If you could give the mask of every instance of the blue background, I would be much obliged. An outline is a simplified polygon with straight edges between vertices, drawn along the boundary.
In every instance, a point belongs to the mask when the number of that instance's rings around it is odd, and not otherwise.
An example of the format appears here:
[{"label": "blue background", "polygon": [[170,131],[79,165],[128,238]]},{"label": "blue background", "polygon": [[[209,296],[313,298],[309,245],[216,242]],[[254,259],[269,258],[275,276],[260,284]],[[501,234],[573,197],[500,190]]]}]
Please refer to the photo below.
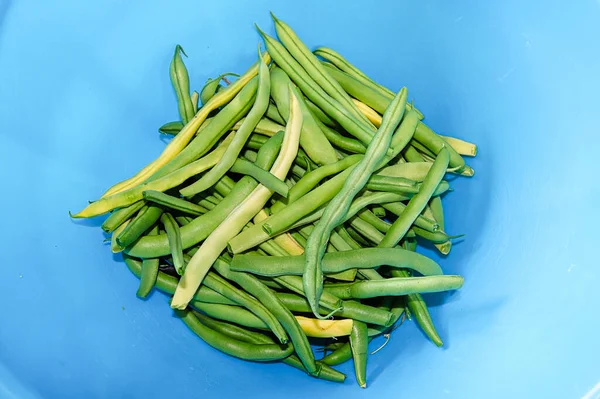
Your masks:
[{"label": "blue background", "polygon": [[[0,146],[3,261],[0,280],[0,398],[49,398],[260,397],[302,398],[319,396],[433,398],[599,398],[600,385],[600,345],[598,235],[600,88],[600,1],[453,1],[306,1],[287,4],[271,1],[66,1],[0,0]],[[477,176],[453,181],[454,192],[445,197],[449,232],[468,234],[441,263],[448,273],[462,273],[467,280],[461,292],[428,297],[434,318],[446,345],[437,350],[410,321],[397,330],[386,348],[370,358],[367,391],[355,385],[351,363],[340,368],[350,376],[344,385],[314,380],[282,364],[258,365],[223,356],[201,342],[170,312],[165,295],[154,293],[146,302],[135,298],[137,280],[109,250],[99,227],[102,219],[74,222],[67,216],[115,182],[128,177],[157,156],[164,146],[156,127],[178,115],[167,72],[175,43],[185,47],[193,87],[199,89],[206,79],[225,71],[243,72],[255,59],[258,39],[253,22],[274,34],[268,11],[272,10],[290,25],[311,48],[323,44],[338,50],[372,77],[396,91],[404,84],[433,129],[479,143],[479,157],[471,161]]]}]

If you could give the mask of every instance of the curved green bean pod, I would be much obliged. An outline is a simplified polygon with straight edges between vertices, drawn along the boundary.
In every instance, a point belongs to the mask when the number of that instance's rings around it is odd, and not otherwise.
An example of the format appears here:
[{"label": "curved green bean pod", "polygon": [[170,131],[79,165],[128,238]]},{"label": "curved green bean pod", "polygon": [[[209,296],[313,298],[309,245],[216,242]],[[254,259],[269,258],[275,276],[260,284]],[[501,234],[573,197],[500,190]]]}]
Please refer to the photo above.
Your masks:
[{"label": "curved green bean pod", "polygon": [[351,153],[362,154],[366,153],[366,148],[361,142],[357,140],[343,135],[332,128],[322,123],[321,121],[317,120],[317,123],[321,129],[325,136],[334,146]]},{"label": "curved green bean pod", "polygon": [[184,124],[186,124],[195,116],[195,110],[192,104],[190,93],[189,78],[188,72],[183,61],[181,54],[182,53],[187,56],[181,46],[177,44],[175,51],[170,67],[170,78],[176,93],[180,117]]},{"label": "curved green bean pod", "polygon": [[315,116],[316,120],[327,126],[332,128],[336,128],[340,126],[337,122],[334,121],[317,106],[306,97],[304,97],[306,103],[311,113]]},{"label": "curved green bean pod", "polygon": [[[356,301],[343,301],[343,309],[335,316],[343,318],[349,318],[371,324],[382,326],[390,326],[394,321],[394,315],[385,310],[362,304]],[[276,293],[277,297],[286,308],[293,312],[300,312],[304,313],[311,312],[310,306],[304,297],[288,293]]]},{"label": "curved green bean pod", "polygon": [[[142,260],[140,276],[140,283],[136,295],[140,298],[146,298],[156,283],[159,272],[159,258],[153,258],[151,259],[146,259]],[[149,233],[149,235],[156,235],[159,231],[158,226],[155,226]]]},{"label": "curved green bean pod", "polygon": [[[306,297],[303,289],[302,280],[300,277],[292,275],[281,276],[273,277],[274,281],[290,291],[299,295]],[[319,304],[322,307],[330,311],[340,311],[343,307],[343,303],[341,299],[332,294],[328,293],[324,293],[321,298]]]},{"label": "curved green bean pod", "polygon": [[300,326],[298,322],[289,310],[285,307],[274,293],[267,287],[254,277],[245,273],[233,272],[229,269],[229,265],[223,261],[217,260],[213,266],[217,272],[226,278],[238,284],[245,290],[259,299],[265,307],[270,310],[281,323],[287,332],[294,346],[296,352],[309,374],[314,375],[318,374],[319,370],[315,362],[314,356],[307,338]]},{"label": "curved green bean pod", "polygon": [[[252,177],[243,177],[235,185],[231,192],[217,205],[207,213],[198,217],[189,224],[181,228],[182,245],[184,249],[190,248],[206,238],[257,186],[258,184]],[[150,237],[142,237],[132,246],[126,249],[126,252],[132,256],[140,257],[142,258],[163,256],[169,254],[169,246],[166,234],[159,234],[161,235]],[[281,134],[273,137],[260,149],[256,163],[259,167],[267,169],[271,167],[276,158],[284,136]]]},{"label": "curved green bean pod", "polygon": [[299,101],[303,116],[303,121],[302,130],[300,138],[300,144],[310,158],[318,164],[330,164],[337,161],[337,156],[333,148],[325,136],[304,102],[303,97],[291,84],[291,80],[288,76],[282,69],[276,67],[271,70],[271,85],[272,89],[271,94],[283,119],[287,121],[289,117],[290,102],[289,104],[290,95],[289,91],[291,87]]},{"label": "curved green bean pod", "polygon": [[106,233],[112,232],[118,227],[122,225],[125,221],[130,219],[131,217],[145,205],[144,201],[139,201],[127,207],[118,209],[112,212],[110,216],[104,221],[101,227]]},{"label": "curved green bean pod", "polygon": [[[424,215],[428,216],[435,220],[439,223],[440,229],[443,231],[445,227],[444,214],[442,203],[440,197],[432,197],[429,202],[428,206],[425,208]],[[452,241],[448,240],[442,243],[436,244],[435,243],[435,247],[444,255],[448,255],[452,247]]]},{"label": "curved green bean pod", "polygon": [[369,344],[367,325],[362,322],[354,321],[349,341],[354,362],[354,366],[357,382],[361,388],[366,388],[366,371],[368,352],[368,342]]},{"label": "curved green bean pod", "polygon": [[179,275],[183,275],[186,267],[184,259],[180,230],[178,225],[173,216],[168,213],[162,213],[160,220],[164,227],[168,238],[171,253],[173,260],[173,265]]},{"label": "curved green bean pod", "polygon": [[[326,273],[337,273],[354,268],[363,269],[370,269],[383,265],[387,265],[397,268],[410,268],[425,276],[435,276],[443,274],[441,267],[433,260],[423,255],[400,248],[362,248],[364,249],[349,250],[324,254],[322,265],[322,270]],[[265,257],[254,255],[235,255],[230,266],[231,270],[247,272],[263,276],[302,275],[305,261],[304,255],[292,256]]]},{"label": "curved green bean pod", "polygon": [[282,343],[288,342],[288,337],[284,328],[276,315],[272,313],[271,309],[265,306],[262,302],[248,294],[247,291],[237,289],[230,283],[217,274],[210,272],[205,276],[204,284],[208,287],[247,309],[263,321],[268,327]]},{"label": "curved green bean pod", "polygon": [[117,237],[116,240],[120,247],[125,248],[132,244],[134,242],[156,223],[163,213],[163,208],[151,205],[147,205],[142,208],[136,216]]},{"label": "curved green bean pod", "polygon": [[351,283],[341,283],[329,284],[325,286],[324,290],[342,299],[360,299],[377,297],[382,296],[399,296],[417,293],[427,293],[454,290],[462,287],[464,280],[462,276],[448,275],[439,275],[435,276],[398,278],[390,278],[382,280],[364,280]]},{"label": "curved green bean pod", "polygon": [[176,313],[189,328],[208,344],[222,352],[245,360],[260,361],[271,361],[285,358],[293,352],[293,347],[289,345],[266,344],[256,345],[233,339],[224,334],[218,332],[209,328],[201,323],[191,311],[184,311],[178,310]]},{"label": "curved green bean pod", "polygon": [[180,198],[177,198],[159,191],[153,190],[147,190],[142,192],[143,198],[148,201],[152,202],[156,204],[188,214],[198,216],[208,212],[208,209]]},{"label": "curved green bean pod", "polygon": [[357,214],[358,217],[364,221],[370,224],[378,230],[384,233],[388,231],[391,226],[391,224],[381,219],[374,214],[371,210],[367,209],[361,209]]},{"label": "curved green bean pod", "polygon": [[286,183],[267,171],[257,166],[253,163],[240,158],[235,161],[229,172],[251,176],[261,184],[270,190],[275,192],[284,197],[287,197],[289,192],[289,188]]},{"label": "curved green bean pod", "polygon": [[385,236],[383,240],[378,245],[378,247],[394,247],[404,236],[416,219],[421,213],[426,206],[429,200],[442,180],[446,172],[448,166],[450,155],[446,149],[442,148],[439,153],[426,178],[422,184],[418,193],[412,197],[401,216],[399,216]]},{"label": "curved green bean pod", "polygon": [[380,162],[386,154],[390,144],[393,132],[399,124],[404,113],[407,95],[407,91],[404,87],[398,94],[384,115],[382,125],[369,144],[364,157],[352,170],[342,188],[328,204],[321,218],[317,223],[314,230],[308,238],[305,253],[305,263],[303,277],[303,283],[305,292],[315,316],[319,318],[318,309],[318,304],[323,288],[323,274],[321,268],[321,263],[331,232],[344,218],[355,196],[365,185]]},{"label": "curved green bean pod", "polygon": [[381,218],[385,218],[387,215],[387,213],[385,209],[380,205],[376,205],[370,208],[371,211],[376,217]]},{"label": "curved green bean pod", "polygon": [[430,232],[416,226],[411,227],[415,231],[416,235],[429,241],[435,244],[441,244],[447,242],[452,239],[456,239],[464,237],[464,234],[460,235],[450,236],[444,232],[439,230],[435,232]]},{"label": "curved green bean pod", "polygon": [[193,301],[189,303],[193,308],[206,314],[211,317],[216,319],[233,323],[246,327],[264,330],[269,330],[269,328],[264,321],[254,314],[246,309],[238,305],[232,305],[209,303],[207,302]]},{"label": "curved green bean pod", "polygon": [[196,182],[180,191],[183,196],[190,196],[203,191],[215,184],[226,172],[234,166],[238,157],[249,137],[254,130],[256,126],[267,110],[269,103],[269,95],[271,88],[269,73],[269,69],[263,60],[259,52],[259,60],[258,87],[254,104],[223,155],[216,165],[205,174]]}]

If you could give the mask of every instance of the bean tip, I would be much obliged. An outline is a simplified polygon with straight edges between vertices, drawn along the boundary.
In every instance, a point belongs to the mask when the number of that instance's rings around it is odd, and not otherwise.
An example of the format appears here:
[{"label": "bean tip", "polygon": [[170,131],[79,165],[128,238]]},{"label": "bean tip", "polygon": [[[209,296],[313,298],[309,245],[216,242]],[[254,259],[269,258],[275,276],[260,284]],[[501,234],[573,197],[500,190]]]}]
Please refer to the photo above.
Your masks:
[{"label": "bean tip", "polygon": [[188,57],[186,53],[181,45],[177,44],[175,50],[176,55],[179,52],[183,53],[186,57]]},{"label": "bean tip", "polygon": [[258,24],[254,23],[255,27],[259,33],[264,39],[266,35],[265,33],[258,25]]}]

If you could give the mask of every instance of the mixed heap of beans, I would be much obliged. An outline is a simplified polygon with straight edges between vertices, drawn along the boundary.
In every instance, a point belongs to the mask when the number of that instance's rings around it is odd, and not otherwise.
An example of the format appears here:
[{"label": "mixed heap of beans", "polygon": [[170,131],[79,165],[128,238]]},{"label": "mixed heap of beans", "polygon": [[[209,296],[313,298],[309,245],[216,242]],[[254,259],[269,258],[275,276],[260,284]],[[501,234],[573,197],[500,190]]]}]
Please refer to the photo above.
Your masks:
[{"label": "mixed heap of beans", "polygon": [[[110,188],[103,196],[72,217],[87,218],[111,213],[101,226],[111,237],[112,252],[121,252],[129,269],[141,279],[137,295],[144,298],[155,288],[172,296],[171,305],[184,323],[206,343],[231,356],[254,361],[281,361],[318,378],[342,383],[346,376],[331,367],[353,358],[357,382],[366,387],[367,344],[375,337],[388,334],[407,316],[412,317],[436,346],[442,344],[421,294],[459,289],[464,282],[461,276],[444,275],[437,262],[415,251],[418,242],[431,242],[444,256],[450,252],[453,237],[445,232],[441,196],[450,189],[445,174],[474,175],[462,157],[476,155],[476,145],[436,133],[422,121],[423,115],[409,100],[406,87],[395,93],[378,84],[332,49],[320,47],[312,53],[287,24],[273,16],[279,41],[259,30],[267,49],[241,77],[229,72],[210,80],[199,92],[190,93],[189,75],[182,58],[183,49],[177,45],[169,72],[177,97],[180,120],[164,124],[159,132],[173,137],[160,156],[134,176]],[[327,355],[317,361],[310,343],[317,337]]]}]

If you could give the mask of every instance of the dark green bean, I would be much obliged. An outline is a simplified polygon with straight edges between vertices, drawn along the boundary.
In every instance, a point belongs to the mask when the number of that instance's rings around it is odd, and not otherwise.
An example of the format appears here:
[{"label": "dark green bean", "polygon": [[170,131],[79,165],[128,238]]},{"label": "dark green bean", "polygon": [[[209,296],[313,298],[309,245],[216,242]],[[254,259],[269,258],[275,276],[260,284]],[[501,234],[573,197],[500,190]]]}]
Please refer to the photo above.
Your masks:
[{"label": "dark green bean", "polygon": [[354,321],[349,341],[354,362],[355,373],[357,382],[361,388],[366,388],[366,371],[368,352],[368,343],[369,343],[367,327],[365,323],[358,321]]},{"label": "dark green bean", "polygon": [[208,344],[214,348],[222,352],[245,360],[260,361],[271,361],[285,358],[293,352],[293,347],[289,345],[263,344],[259,345],[251,344],[231,338],[226,335],[211,329],[201,323],[191,311],[185,311],[177,310],[176,313],[189,328]]},{"label": "dark green bean", "polygon": [[[439,224],[433,220],[426,217],[422,215],[418,215],[414,222],[414,226],[420,227],[422,229],[433,233],[439,230],[440,228]],[[383,207],[391,212],[397,216],[400,216],[404,211],[407,206],[399,202],[389,203],[383,204]],[[432,198],[440,198],[436,196]]]},{"label": "dark green bean", "polygon": [[112,212],[110,216],[104,221],[101,227],[105,232],[110,233],[123,224],[127,220],[128,220],[138,211],[145,205],[144,201],[139,201],[127,207],[118,209]]},{"label": "dark green bean", "polygon": [[177,222],[180,226],[184,226],[192,222],[193,220],[193,218],[185,216],[176,216],[175,218]]},{"label": "dark green bean", "polygon": [[238,158],[230,169],[230,172],[251,176],[261,184],[267,188],[279,194],[284,197],[288,197],[289,188],[284,182],[269,172],[257,166],[253,163],[240,158]]},{"label": "dark green bean", "polygon": [[[343,318],[349,318],[367,323],[383,326],[389,326],[395,322],[394,317],[390,312],[370,306],[362,304],[356,301],[343,301],[342,310],[335,316]],[[290,311],[306,313],[311,312],[310,306],[304,297],[288,293],[277,293],[276,296]],[[323,308],[322,312],[327,312]]]},{"label": "dark green bean", "polygon": [[160,218],[160,220],[164,227],[168,238],[170,250],[173,260],[173,264],[178,274],[181,275],[185,272],[185,264],[180,230],[178,225],[172,215],[168,213],[163,213]]},{"label": "dark green bean", "polygon": [[182,53],[187,56],[181,46],[177,44],[175,51],[170,67],[170,78],[176,93],[180,117],[184,124],[186,124],[194,117],[195,113],[191,99],[188,72],[180,53]]},{"label": "dark green bean", "polygon": [[180,198],[177,198],[159,191],[149,190],[142,193],[145,200],[161,205],[168,208],[180,211],[187,214],[198,216],[208,212],[208,209]]},{"label": "dark green bean", "polygon": [[263,321],[273,333],[277,336],[281,343],[286,343],[288,339],[286,331],[278,319],[269,308],[265,306],[262,302],[248,294],[246,291],[237,289],[230,283],[217,274],[210,272],[205,276],[204,284],[210,288],[247,309]]},{"label": "dark green bean", "polygon": [[364,221],[370,224],[378,230],[384,233],[388,231],[391,225],[387,222],[383,220],[376,216],[373,212],[368,209],[363,209],[357,213],[357,216]]},{"label": "dark green bean", "polygon": [[[273,280],[290,291],[300,295],[306,297],[304,292],[302,283],[302,279],[297,276],[288,275],[284,276],[273,277]],[[341,299],[332,294],[328,293],[324,293],[320,300],[319,305],[330,311],[338,311],[342,309],[343,305]]]},{"label": "dark green bean", "polygon": [[[140,283],[136,295],[141,298],[146,298],[156,283],[159,272],[159,258],[152,258],[150,259],[144,259],[142,260],[140,276]],[[159,231],[158,226],[154,226],[148,235],[157,235]]]},{"label": "dark green bean", "polygon": [[268,308],[282,324],[287,332],[294,346],[296,352],[309,374],[314,375],[319,375],[319,370],[315,362],[314,356],[307,338],[296,319],[271,290],[254,277],[246,273],[232,272],[226,262],[224,262],[218,259],[213,266],[217,272],[226,278],[238,284],[245,290],[260,300],[264,306]]},{"label": "dark green bean", "polygon": [[[246,176],[239,180],[229,195],[214,208],[205,214],[198,217],[191,223],[181,228],[182,244],[184,249],[190,248],[206,238],[254,189],[258,184],[253,178]],[[168,240],[165,234],[161,234],[153,237],[143,237],[132,246],[126,249],[130,255],[145,258],[163,256],[169,254],[169,249]],[[283,135],[275,135],[261,148],[256,164],[265,169],[269,169],[274,162],[277,156],[283,139]]]},{"label": "dark green bean", "polygon": [[217,92],[221,81],[224,77],[229,76],[234,76],[239,77],[239,75],[234,73],[225,73],[214,79],[209,79],[201,90],[199,97],[202,104],[206,104]]},{"label": "dark green bean", "polygon": [[162,208],[158,206],[147,205],[140,209],[140,210],[136,216],[117,237],[116,240],[119,246],[123,248],[127,248],[139,238],[158,221],[163,212]]},{"label": "dark green bean", "polygon": [[446,143],[444,139],[431,130],[428,126],[419,122],[414,133],[414,139],[421,143],[438,157],[443,148],[448,151],[449,160],[448,165],[452,168],[457,168],[458,173],[465,168],[465,161],[451,146]]},{"label": "dark green bean", "polygon": [[440,244],[450,241],[448,240],[464,237],[464,233],[463,235],[448,236],[445,232],[439,230],[435,232],[430,232],[426,230],[420,228],[416,226],[414,226],[411,228],[415,231],[416,235],[429,241],[435,244]]},{"label": "dark green bean", "polygon": [[309,109],[316,119],[327,126],[331,128],[338,128],[339,124],[334,121],[317,106],[306,97],[303,97]]},{"label": "dark green bean", "polygon": [[423,156],[412,146],[408,146],[404,149],[403,154],[405,158],[408,162],[423,162],[424,160]]},{"label": "dark green bean", "polygon": [[369,247],[372,245],[362,237],[353,227],[349,226],[345,226],[345,228],[348,234],[352,239],[354,241],[363,247]]},{"label": "dark green bean", "polygon": [[190,304],[193,308],[206,314],[211,317],[216,319],[233,323],[246,327],[264,330],[269,330],[269,328],[264,321],[254,314],[241,306],[235,305],[216,304],[205,302],[195,301],[191,301]]},{"label": "dark green bean", "polygon": [[374,205],[376,206],[372,206],[370,210],[376,217],[381,218],[385,218],[387,215],[385,208],[382,207],[384,206],[378,205]]},{"label": "dark green bean", "polygon": [[270,103],[267,110],[266,115],[268,118],[282,125],[286,125],[286,122],[281,115],[278,110],[276,105],[271,103]]}]

